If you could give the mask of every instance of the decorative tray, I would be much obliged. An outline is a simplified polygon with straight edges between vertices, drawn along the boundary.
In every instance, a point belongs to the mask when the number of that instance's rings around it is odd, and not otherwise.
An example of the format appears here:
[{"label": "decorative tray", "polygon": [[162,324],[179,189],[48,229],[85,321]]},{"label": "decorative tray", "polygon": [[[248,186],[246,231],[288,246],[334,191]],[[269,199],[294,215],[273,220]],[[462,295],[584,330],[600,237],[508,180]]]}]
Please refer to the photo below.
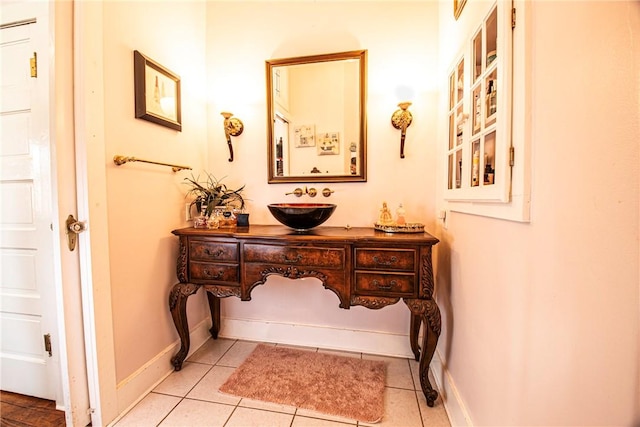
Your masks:
[{"label": "decorative tray", "polygon": [[377,230],[382,231],[389,233],[420,233],[424,232],[424,224],[420,223],[408,223],[400,225],[394,223],[390,224],[380,224],[376,222],[373,227]]}]

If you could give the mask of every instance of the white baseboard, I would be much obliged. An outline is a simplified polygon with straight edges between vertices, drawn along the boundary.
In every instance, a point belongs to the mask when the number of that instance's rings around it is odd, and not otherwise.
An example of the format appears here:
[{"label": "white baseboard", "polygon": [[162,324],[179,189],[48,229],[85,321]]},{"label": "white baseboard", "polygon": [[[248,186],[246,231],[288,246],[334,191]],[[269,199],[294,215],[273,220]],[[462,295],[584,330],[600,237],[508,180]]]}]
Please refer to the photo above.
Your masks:
[{"label": "white baseboard", "polygon": [[473,423],[459,394],[453,380],[444,364],[440,354],[436,348],[430,367],[435,380],[437,389],[442,399],[451,424],[453,426],[461,426],[472,427]]},{"label": "white baseboard", "polygon": [[389,356],[414,358],[410,346],[408,334],[396,334],[376,331],[345,329],[333,327],[292,323],[271,322],[249,319],[224,318],[221,322],[221,328],[219,336],[225,338],[264,342],[270,342],[309,347],[318,347],[326,349],[382,355]]},{"label": "white baseboard", "polygon": [[[147,395],[155,387],[174,371],[171,361],[172,356],[180,349],[180,341],[179,339],[167,347],[160,353],[139,369],[118,384],[117,389],[118,408],[119,416],[108,425],[113,425],[128,411]],[[193,328],[190,333],[190,350],[187,356],[188,357],[207,341],[211,337],[209,330],[211,326],[211,320],[205,319]]]}]

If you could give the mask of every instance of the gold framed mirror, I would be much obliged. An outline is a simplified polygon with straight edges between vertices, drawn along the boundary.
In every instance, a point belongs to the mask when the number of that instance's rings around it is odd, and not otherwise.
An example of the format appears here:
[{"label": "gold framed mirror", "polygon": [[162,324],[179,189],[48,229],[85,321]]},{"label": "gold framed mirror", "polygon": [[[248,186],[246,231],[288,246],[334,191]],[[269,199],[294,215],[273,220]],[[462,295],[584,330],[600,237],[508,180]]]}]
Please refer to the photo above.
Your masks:
[{"label": "gold framed mirror", "polygon": [[366,70],[367,64],[366,49],[346,52],[268,60],[266,62],[268,142],[268,183],[303,182],[343,182],[366,181],[366,141]]}]

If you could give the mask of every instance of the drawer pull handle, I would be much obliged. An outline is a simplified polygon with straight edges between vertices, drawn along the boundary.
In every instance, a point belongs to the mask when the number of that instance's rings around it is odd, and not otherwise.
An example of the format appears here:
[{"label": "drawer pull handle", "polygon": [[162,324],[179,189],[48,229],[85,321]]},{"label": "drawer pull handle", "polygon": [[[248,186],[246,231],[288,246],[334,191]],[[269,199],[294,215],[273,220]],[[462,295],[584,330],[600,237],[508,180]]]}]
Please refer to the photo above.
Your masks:
[{"label": "drawer pull handle", "polygon": [[391,256],[391,258],[387,261],[384,260],[384,259],[374,255],[373,259],[378,265],[387,266],[393,265],[394,264],[398,261],[396,256]]},{"label": "drawer pull handle", "polygon": [[207,247],[204,251],[206,255],[217,257],[218,257],[225,253],[224,252],[222,249],[218,249],[212,253]]},{"label": "drawer pull handle", "polygon": [[373,280],[372,284],[381,290],[390,290],[398,284],[395,280],[392,280],[387,284],[380,283],[378,280]]},{"label": "drawer pull handle", "polygon": [[297,254],[297,256],[296,257],[291,259],[286,256],[288,255],[283,254],[281,255],[283,262],[288,263],[297,263],[302,260],[303,256],[301,254]]},{"label": "drawer pull handle", "polygon": [[218,273],[213,274],[208,270],[204,269],[206,270],[203,270],[204,275],[209,277],[210,278],[215,280],[220,279],[223,277],[223,272],[221,271],[216,272]]}]

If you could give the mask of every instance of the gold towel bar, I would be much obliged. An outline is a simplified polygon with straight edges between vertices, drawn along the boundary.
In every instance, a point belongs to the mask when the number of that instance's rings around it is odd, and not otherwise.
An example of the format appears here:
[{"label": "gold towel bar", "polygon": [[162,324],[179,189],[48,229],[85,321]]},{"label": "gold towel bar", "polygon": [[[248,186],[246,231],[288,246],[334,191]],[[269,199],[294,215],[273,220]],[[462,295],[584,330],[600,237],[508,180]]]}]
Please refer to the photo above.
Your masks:
[{"label": "gold towel bar", "polygon": [[129,157],[120,155],[116,155],[113,159],[114,163],[119,166],[124,164],[128,162],[141,162],[159,165],[172,167],[173,173],[181,170],[191,170],[192,168],[187,166],[183,166],[165,163],[146,160],[138,159],[134,157]]}]

